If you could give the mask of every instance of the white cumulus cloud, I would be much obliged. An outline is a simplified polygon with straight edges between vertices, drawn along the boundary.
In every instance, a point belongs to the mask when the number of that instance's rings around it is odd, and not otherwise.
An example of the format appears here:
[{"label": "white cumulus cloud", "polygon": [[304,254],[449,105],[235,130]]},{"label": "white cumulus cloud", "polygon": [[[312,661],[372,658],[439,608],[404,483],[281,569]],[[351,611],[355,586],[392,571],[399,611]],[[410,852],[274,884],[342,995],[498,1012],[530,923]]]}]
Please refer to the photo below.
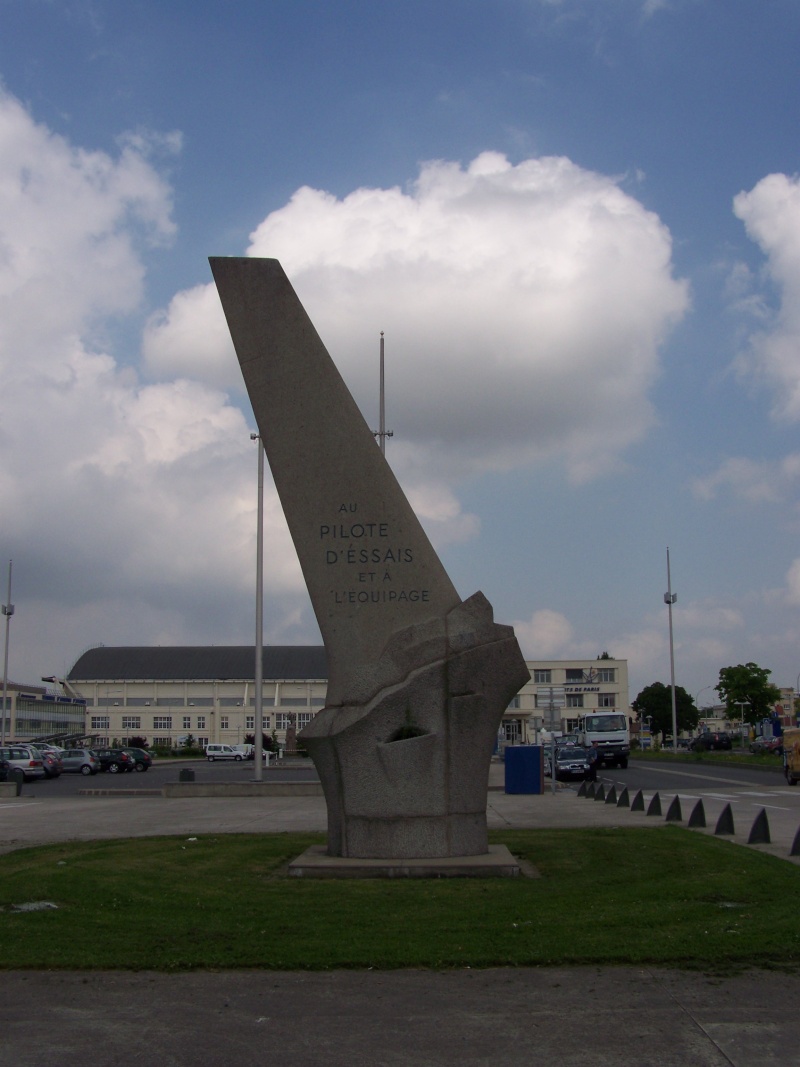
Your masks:
[{"label": "white cumulus cloud", "polygon": [[766,257],[768,273],[779,293],[779,305],[771,321],[751,336],[751,362],[755,369],[775,390],[774,412],[777,417],[795,421],[800,418],[800,266],[800,177],[776,173],[763,178],[752,190],[738,194],[734,199],[733,212],[744,223],[748,236],[756,242]]},{"label": "white cumulus cloud", "polygon": [[[211,639],[216,630],[234,630],[249,638],[254,560],[256,454],[244,415],[219,390],[187,376],[162,382],[142,382],[135,369],[135,353],[115,354],[106,345],[109,326],[141,307],[148,249],[172,240],[171,189],[150,158],[165,146],[148,135],[122,138],[116,154],[83,151],[36,123],[16,99],[0,91],[0,504],[3,513],[2,550],[14,559],[16,613],[10,670],[13,677],[33,682],[50,665],[38,661],[45,646],[59,672],[89,643]],[[270,498],[266,523],[272,539],[268,586],[277,599],[303,590],[302,580],[279,506]],[[246,626],[232,617],[247,604]]]},{"label": "white cumulus cloud", "polygon": [[[553,458],[561,459],[576,482],[613,467],[627,447],[642,437],[654,419],[648,392],[659,371],[659,345],[688,305],[687,286],[671,274],[671,240],[662,222],[609,178],[583,169],[564,158],[529,159],[514,166],[500,153],[485,152],[467,166],[441,161],[427,163],[409,189],[360,188],[341,199],[305,186],[254,230],[247,255],[279,258],[363,411],[376,407],[374,363],[379,330],[386,330],[388,413],[396,437],[427,452],[427,465],[452,479]],[[150,325],[146,341],[149,368],[157,374],[202,373],[216,383],[238,383],[238,372],[221,342],[212,358],[212,339],[221,335],[221,311],[200,289],[179,295]],[[188,331],[206,340],[198,346],[182,342]]]}]

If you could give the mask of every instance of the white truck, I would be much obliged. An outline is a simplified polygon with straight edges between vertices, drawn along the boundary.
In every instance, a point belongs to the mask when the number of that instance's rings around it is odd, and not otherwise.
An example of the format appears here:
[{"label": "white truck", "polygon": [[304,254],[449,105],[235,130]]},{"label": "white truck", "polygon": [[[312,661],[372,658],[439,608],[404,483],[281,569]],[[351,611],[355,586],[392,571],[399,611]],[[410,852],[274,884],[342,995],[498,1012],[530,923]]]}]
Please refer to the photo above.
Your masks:
[{"label": "white truck", "polygon": [[579,720],[578,731],[580,742],[586,747],[594,747],[597,752],[597,764],[627,768],[630,751],[630,736],[627,716],[620,712],[610,711],[586,712]]}]

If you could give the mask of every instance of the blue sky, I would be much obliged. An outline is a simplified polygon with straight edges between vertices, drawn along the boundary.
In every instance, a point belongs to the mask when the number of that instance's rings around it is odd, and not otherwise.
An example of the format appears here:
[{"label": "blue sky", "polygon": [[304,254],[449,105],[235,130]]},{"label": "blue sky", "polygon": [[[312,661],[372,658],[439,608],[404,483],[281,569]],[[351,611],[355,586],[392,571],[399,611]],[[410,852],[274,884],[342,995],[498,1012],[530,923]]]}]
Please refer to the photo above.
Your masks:
[{"label": "blue sky", "polygon": [[[755,659],[779,685],[794,685],[800,668],[800,359],[799,8],[795,0],[392,0],[374,3],[242,0],[238,3],[0,0],[0,559],[15,559],[10,676],[25,681],[65,671],[88,644],[242,643],[252,640],[255,464],[251,416],[210,283],[208,255],[274,255],[281,259],[369,422],[377,421],[377,334],[386,331],[388,455],[463,597],[481,588],[532,658],[593,656],[605,650],[630,662],[631,692],[669,675],[665,552],[671,549],[677,681],[707,704],[720,667]],[[266,640],[276,644],[320,639],[276,502],[268,491]]]}]

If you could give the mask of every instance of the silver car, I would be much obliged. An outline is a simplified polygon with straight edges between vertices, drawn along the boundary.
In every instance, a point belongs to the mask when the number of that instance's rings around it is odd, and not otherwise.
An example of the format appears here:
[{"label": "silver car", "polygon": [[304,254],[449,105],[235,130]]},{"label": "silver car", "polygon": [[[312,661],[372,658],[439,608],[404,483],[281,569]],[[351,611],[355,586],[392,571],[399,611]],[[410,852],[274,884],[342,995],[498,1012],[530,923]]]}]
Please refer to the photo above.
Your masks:
[{"label": "silver car", "polygon": [[6,760],[9,766],[9,772],[16,768],[22,771],[25,780],[44,778],[46,774],[41,753],[35,749],[24,745],[14,745],[0,748],[0,760]]},{"label": "silver car", "polygon": [[93,750],[80,748],[63,750],[62,757],[63,773],[80,773],[84,775],[94,775],[98,773],[101,767],[100,760]]}]

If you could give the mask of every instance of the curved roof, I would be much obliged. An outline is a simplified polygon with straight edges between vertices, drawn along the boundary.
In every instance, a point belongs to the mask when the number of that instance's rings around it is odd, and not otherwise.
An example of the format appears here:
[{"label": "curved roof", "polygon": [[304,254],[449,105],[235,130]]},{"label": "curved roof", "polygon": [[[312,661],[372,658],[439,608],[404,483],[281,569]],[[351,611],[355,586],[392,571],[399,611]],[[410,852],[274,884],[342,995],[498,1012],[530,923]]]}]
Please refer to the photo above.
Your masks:
[{"label": "curved roof", "polygon": [[[255,673],[255,646],[145,646],[95,647],[83,653],[70,670],[67,679],[71,682],[106,680],[111,681],[244,680],[253,680]],[[262,670],[264,680],[327,680],[328,672],[325,648],[320,646],[267,646],[263,647]]]}]

